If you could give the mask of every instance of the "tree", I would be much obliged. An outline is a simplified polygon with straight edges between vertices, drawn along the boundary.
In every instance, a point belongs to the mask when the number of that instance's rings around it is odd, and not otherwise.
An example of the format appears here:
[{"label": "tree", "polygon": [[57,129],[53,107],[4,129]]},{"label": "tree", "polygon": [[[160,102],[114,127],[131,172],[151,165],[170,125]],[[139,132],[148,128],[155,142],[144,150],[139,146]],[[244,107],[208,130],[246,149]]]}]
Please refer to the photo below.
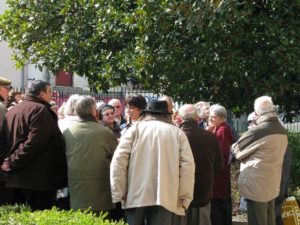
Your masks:
[{"label": "tree", "polygon": [[46,67],[54,73],[62,69],[87,77],[91,86],[98,90],[108,90],[109,87],[125,83],[130,79],[140,82],[149,90],[173,96],[179,101],[192,102],[202,99],[220,103],[238,112],[251,110],[255,98],[264,94],[272,95],[275,103],[284,106],[286,110],[299,107],[300,35],[300,0],[247,1],[239,0],[207,1],[143,0],[132,1],[126,0],[68,0],[64,1],[52,0],[35,1],[7,0],[9,8],[0,18],[0,34],[15,51],[17,66],[22,67],[26,61]]}]

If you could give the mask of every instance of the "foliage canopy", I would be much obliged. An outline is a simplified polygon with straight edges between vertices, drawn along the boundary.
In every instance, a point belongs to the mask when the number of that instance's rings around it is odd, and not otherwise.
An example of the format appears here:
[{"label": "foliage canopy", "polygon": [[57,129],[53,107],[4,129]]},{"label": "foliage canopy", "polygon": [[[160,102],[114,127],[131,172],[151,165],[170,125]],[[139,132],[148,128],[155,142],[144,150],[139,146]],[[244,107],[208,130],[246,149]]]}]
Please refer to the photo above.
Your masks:
[{"label": "foliage canopy", "polygon": [[300,1],[296,0],[248,1],[223,0],[221,4],[205,0],[201,1],[149,0],[109,0],[47,0],[39,1],[7,0],[8,8],[0,18],[0,35],[15,51],[14,58],[18,67],[22,67],[27,62],[47,67],[53,74],[62,69],[87,77],[91,86],[98,90],[107,90],[111,87],[130,81],[142,83],[146,89],[173,96],[179,101],[193,102],[201,99],[221,103],[225,106],[240,111],[251,111],[255,97],[266,94],[273,96],[275,104],[281,104],[286,110],[299,109],[300,69]]}]

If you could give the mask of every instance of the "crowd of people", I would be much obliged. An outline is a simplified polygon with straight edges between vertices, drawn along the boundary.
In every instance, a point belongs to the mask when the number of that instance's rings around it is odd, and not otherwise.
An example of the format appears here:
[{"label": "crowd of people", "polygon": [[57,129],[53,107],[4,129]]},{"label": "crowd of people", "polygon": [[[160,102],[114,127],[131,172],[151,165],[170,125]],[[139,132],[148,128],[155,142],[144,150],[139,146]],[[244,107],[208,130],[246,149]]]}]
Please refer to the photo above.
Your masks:
[{"label": "crowd of people", "polygon": [[[239,190],[247,209],[249,225],[281,225],[280,208],[286,195],[282,190],[286,190],[290,159],[287,148],[287,133],[278,119],[271,97],[267,96],[258,97],[255,101],[249,130],[239,137],[232,126],[227,122],[227,111],[224,106],[203,101],[193,104],[186,104],[175,110],[171,96],[162,96],[158,100],[147,102],[143,95],[130,95],[125,98],[125,115],[122,114],[122,105],[120,99],[111,99],[108,103],[98,102],[90,95],[72,95],[65,104],[58,109],[51,104],[51,86],[47,81],[37,80],[30,82],[24,96],[20,92],[10,93],[10,81],[0,77],[0,94],[2,98],[0,104],[0,175],[0,204],[27,204],[33,210],[41,210],[48,209],[55,205],[65,209],[83,210],[90,209],[97,214],[103,211],[108,212],[108,218],[114,220],[124,219],[129,225],[232,225],[232,209],[230,171],[231,163],[235,160],[240,161]],[[65,204],[58,204],[63,197]]]}]

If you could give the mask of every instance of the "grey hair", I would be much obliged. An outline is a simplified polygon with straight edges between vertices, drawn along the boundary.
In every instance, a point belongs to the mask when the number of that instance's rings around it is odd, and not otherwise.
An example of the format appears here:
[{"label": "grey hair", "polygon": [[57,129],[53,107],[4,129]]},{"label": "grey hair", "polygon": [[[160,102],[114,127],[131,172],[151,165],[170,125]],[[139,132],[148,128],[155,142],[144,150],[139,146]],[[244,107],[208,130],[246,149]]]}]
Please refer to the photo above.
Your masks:
[{"label": "grey hair", "polygon": [[75,113],[75,105],[78,100],[80,97],[80,95],[76,94],[72,94],[74,95],[71,95],[64,106],[64,115],[74,115]]},{"label": "grey hair", "polygon": [[227,119],[227,112],[226,108],[219,104],[215,104],[213,105],[209,108],[210,113],[211,112],[214,112],[215,115],[221,117],[225,123]]},{"label": "grey hair", "polygon": [[254,101],[254,109],[257,115],[261,115],[265,113],[272,112],[273,112],[275,108],[271,97],[269,96],[262,96],[258,98]]},{"label": "grey hair", "polygon": [[92,96],[88,95],[83,95],[78,98],[75,104],[75,111],[79,118],[84,119],[88,118],[88,117],[92,116],[92,111],[96,106],[96,102],[94,98]]},{"label": "grey hair", "polygon": [[27,87],[26,94],[28,95],[35,96],[39,96],[39,95],[42,91],[45,92],[47,91],[47,86],[50,86],[50,83],[46,81],[42,80],[34,80],[30,82]]},{"label": "grey hair", "polygon": [[190,104],[186,104],[181,107],[180,108],[178,112],[179,116],[185,120],[197,120],[198,118],[197,110],[196,106]]},{"label": "grey hair", "polygon": [[198,116],[201,118],[205,118],[206,110],[209,109],[210,105],[210,103],[208,103],[210,102],[200,101],[195,104],[195,105],[197,109]]}]

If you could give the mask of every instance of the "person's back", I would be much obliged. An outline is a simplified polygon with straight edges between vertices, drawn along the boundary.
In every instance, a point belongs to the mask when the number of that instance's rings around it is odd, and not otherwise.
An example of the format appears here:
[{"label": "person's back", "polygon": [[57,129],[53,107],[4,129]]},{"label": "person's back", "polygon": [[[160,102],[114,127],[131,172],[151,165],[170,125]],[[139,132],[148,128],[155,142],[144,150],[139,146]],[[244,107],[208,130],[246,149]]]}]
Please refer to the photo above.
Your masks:
[{"label": "person's back", "polygon": [[[159,121],[143,121],[137,123],[137,125],[131,128],[131,135],[136,135],[135,143],[130,156],[130,162],[128,166],[128,190],[127,199],[125,207],[130,208],[141,204],[144,205],[162,205],[168,208],[172,211],[178,211],[177,206],[177,202],[170,202],[171,199],[177,199],[180,194],[178,190],[170,191],[169,187],[178,187],[179,183],[179,175],[190,177],[190,175],[184,174],[180,174],[179,167],[173,165],[179,165],[180,157],[180,153],[179,149],[183,148],[182,144],[188,144],[187,142],[183,143],[184,134],[177,128],[174,125]],[[122,150],[124,142],[121,142],[118,148]],[[186,183],[187,188],[193,184]]]},{"label": "person's back", "polygon": [[72,209],[86,209],[90,207],[93,211],[108,210],[115,208],[111,201],[109,178],[109,168],[114,149],[116,146],[117,140],[109,129],[99,125],[95,122],[77,122],[71,126],[71,127],[64,131],[64,137],[66,141],[66,153],[68,165],[68,179],[70,195],[70,203]]},{"label": "person's back", "polygon": [[[123,206],[126,211],[128,224],[142,224],[144,216],[148,224],[169,224],[173,214],[184,215],[186,209],[192,200],[194,183],[194,162],[191,150],[186,135],[178,128],[171,124],[166,101],[158,102],[150,103],[143,119],[132,126],[121,138],[113,158],[111,165],[111,182],[113,202],[123,201]],[[157,105],[158,110],[151,109],[152,104],[154,109]],[[158,106],[163,108],[162,110]]]},{"label": "person's back", "polygon": [[68,180],[70,195],[70,204],[72,209],[88,209],[90,206],[93,211],[98,213],[102,210],[109,210],[114,208],[114,204],[112,203],[109,178],[110,170],[109,172],[111,158],[117,144],[117,140],[113,133],[108,128],[98,125],[96,121],[96,104],[94,99],[89,96],[81,96],[76,103],[76,111],[80,120],[76,122],[63,132],[66,143],[66,152],[68,167]]},{"label": "person's back", "polygon": [[286,149],[288,144],[287,133],[281,124],[274,110],[274,105],[270,96],[261,96],[254,101],[254,106],[256,117],[252,123],[256,124],[243,134],[241,138],[232,146],[232,151],[237,160],[241,160],[240,173],[238,183],[240,194],[247,199],[247,207],[248,221],[249,225],[275,225],[275,198],[279,195],[281,177],[283,160]]},{"label": "person's back", "polygon": [[184,132],[187,136],[192,150],[196,166],[195,177],[194,198],[191,204],[191,207],[195,206],[198,207],[204,206],[210,202],[212,198],[213,194],[212,186],[214,173],[220,171],[223,167],[223,159],[220,150],[218,142],[214,134],[199,127],[196,121],[186,121],[179,126]]}]

